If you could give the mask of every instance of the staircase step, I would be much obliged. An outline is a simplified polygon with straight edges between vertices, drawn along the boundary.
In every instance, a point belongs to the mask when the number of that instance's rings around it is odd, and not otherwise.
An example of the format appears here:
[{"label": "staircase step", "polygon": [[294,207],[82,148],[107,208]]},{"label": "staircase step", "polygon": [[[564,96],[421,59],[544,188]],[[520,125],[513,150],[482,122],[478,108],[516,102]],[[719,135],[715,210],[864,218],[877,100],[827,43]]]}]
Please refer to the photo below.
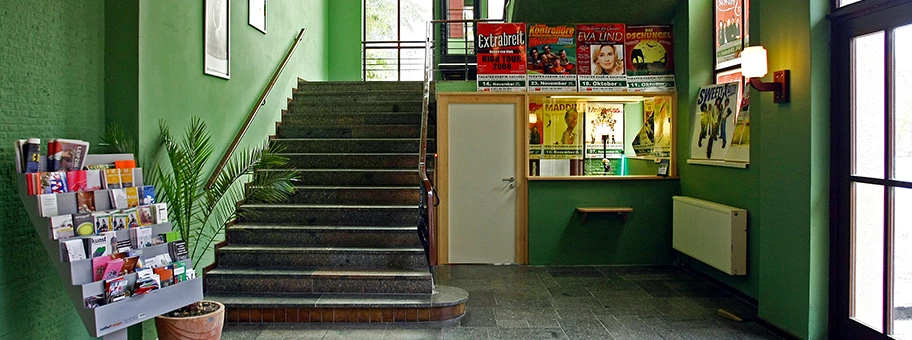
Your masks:
[{"label": "staircase step", "polygon": [[416,186],[402,187],[349,186],[301,186],[295,187],[295,192],[287,201],[288,203],[303,204],[329,204],[352,205],[378,205],[382,204],[399,205],[418,205],[420,198],[420,187]]},{"label": "staircase step", "polygon": [[382,248],[403,247],[421,247],[417,234],[417,226],[309,226],[287,225],[263,225],[239,224],[229,227],[226,231],[226,238],[231,244],[242,245],[264,245],[354,247]]},{"label": "staircase step", "polygon": [[[420,138],[420,128],[417,123],[409,125],[359,125],[355,126],[347,125],[301,126],[288,126],[280,125],[277,129],[277,136],[281,138]],[[428,126],[428,136],[432,137],[436,136],[436,126]]]},{"label": "staircase step", "polygon": [[[418,173],[418,169],[293,169],[300,173],[300,179],[294,183],[300,185],[340,185],[391,186],[397,186],[418,185],[419,181]],[[433,169],[427,174],[433,177]],[[261,171],[283,171],[281,170],[258,170]]]},{"label": "staircase step", "polygon": [[418,269],[424,268],[428,265],[423,248],[349,248],[325,247],[253,246],[228,244],[218,250],[218,267],[294,268],[307,267],[356,268]]},{"label": "staircase step", "polygon": [[244,294],[214,293],[206,294],[205,298],[223,303],[226,307],[226,323],[318,322],[366,322],[377,323],[457,320],[464,315],[468,293],[460,288],[437,285],[431,295],[363,295],[341,294],[264,294],[248,293]]},{"label": "staircase step", "polygon": [[293,101],[289,103],[287,109],[290,114],[306,113],[314,113],[325,112],[330,109],[333,112],[358,113],[373,112],[407,112],[420,113],[423,109],[423,99],[404,100],[387,99],[383,101],[363,102],[338,102],[316,101]]},{"label": "staircase step", "polygon": [[418,218],[418,210],[417,205],[411,206],[341,205],[278,205],[256,204],[244,204],[239,208],[241,216],[240,222],[289,224],[310,225],[338,225],[361,226],[392,226],[417,224]]},{"label": "staircase step", "polygon": [[[424,84],[423,81],[372,81],[368,82],[356,81],[330,81],[316,82],[298,81],[298,90],[305,91],[309,90],[316,91],[338,92],[339,91],[388,91],[392,90],[399,91],[413,91],[417,93],[422,93]],[[434,84],[432,83],[432,90]]]},{"label": "staircase step", "polygon": [[427,269],[411,270],[322,268],[308,269],[265,269],[254,267],[252,268],[216,268],[206,274],[206,285],[208,293],[266,293],[273,292],[321,294],[325,293],[346,294],[432,294],[432,276]]},{"label": "staircase step", "polygon": [[[379,152],[396,153],[408,152],[413,153],[419,151],[420,138],[403,138],[399,139],[383,138],[324,138],[320,139],[314,138],[285,138],[283,139],[273,139],[271,143],[285,149],[282,152],[297,153],[321,152],[377,153]],[[429,139],[427,143],[428,152],[433,154],[436,150],[436,139]]]},{"label": "staircase step", "polygon": [[[397,168],[402,169],[417,168],[418,164],[419,154],[415,153],[282,153],[281,156],[288,158],[287,166],[297,168],[312,168],[369,169],[382,168],[380,169]],[[434,155],[428,155],[428,160],[433,160]]]},{"label": "staircase step", "polygon": [[332,125],[399,125],[410,124],[417,125],[421,123],[421,118],[422,114],[419,112],[371,112],[357,113],[318,112],[314,113],[293,113],[285,114],[282,118],[282,126],[309,126]]},{"label": "staircase step", "polygon": [[293,92],[293,100],[297,103],[323,104],[328,103],[370,103],[386,101],[393,99],[400,101],[415,101],[419,102],[423,101],[423,91],[416,91],[392,90],[380,89],[368,91],[322,91],[318,89],[301,89]]}]

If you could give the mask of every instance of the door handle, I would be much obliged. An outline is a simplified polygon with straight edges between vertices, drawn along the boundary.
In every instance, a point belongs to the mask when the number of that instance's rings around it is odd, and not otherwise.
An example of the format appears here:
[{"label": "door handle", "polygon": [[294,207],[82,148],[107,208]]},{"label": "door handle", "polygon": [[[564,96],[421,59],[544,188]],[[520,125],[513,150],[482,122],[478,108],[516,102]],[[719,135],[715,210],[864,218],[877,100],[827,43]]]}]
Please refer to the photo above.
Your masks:
[{"label": "door handle", "polygon": [[502,181],[507,182],[513,182],[515,181],[515,177],[509,177],[511,178],[506,178],[502,179]]}]

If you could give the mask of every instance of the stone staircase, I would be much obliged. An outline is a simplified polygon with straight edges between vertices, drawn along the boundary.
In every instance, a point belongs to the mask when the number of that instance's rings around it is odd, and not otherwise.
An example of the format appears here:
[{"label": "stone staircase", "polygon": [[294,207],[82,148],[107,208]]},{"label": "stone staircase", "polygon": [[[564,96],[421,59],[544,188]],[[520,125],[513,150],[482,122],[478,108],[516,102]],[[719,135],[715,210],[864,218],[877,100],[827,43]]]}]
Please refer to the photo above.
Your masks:
[{"label": "stone staircase", "polygon": [[[311,83],[301,81],[289,104],[272,142],[284,148],[283,153],[289,160],[287,167],[301,172],[295,194],[281,204],[244,203],[240,208],[244,217],[226,231],[227,244],[216,249],[217,266],[206,274],[206,297],[227,304],[227,322],[383,322],[442,321],[463,316],[467,293],[461,289],[434,285],[417,232],[419,191],[417,166],[423,89],[421,82],[333,82]],[[435,127],[429,126],[429,164],[433,164]]]}]

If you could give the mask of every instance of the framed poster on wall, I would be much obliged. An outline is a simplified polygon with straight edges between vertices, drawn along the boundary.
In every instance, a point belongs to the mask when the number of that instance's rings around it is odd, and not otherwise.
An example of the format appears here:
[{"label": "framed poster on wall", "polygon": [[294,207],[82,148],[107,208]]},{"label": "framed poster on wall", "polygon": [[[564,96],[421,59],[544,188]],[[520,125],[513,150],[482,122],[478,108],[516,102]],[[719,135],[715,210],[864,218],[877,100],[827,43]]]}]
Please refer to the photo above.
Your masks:
[{"label": "framed poster on wall", "polygon": [[248,24],[261,32],[265,34],[267,31],[267,0],[248,0]]},{"label": "framed poster on wall", "polygon": [[204,73],[226,79],[229,79],[229,42],[230,38],[229,29],[229,0],[205,0],[204,28]]},{"label": "framed poster on wall", "polygon": [[737,65],[740,65],[740,54],[744,47],[744,0],[714,0],[714,43],[715,49],[716,69],[718,70]]}]

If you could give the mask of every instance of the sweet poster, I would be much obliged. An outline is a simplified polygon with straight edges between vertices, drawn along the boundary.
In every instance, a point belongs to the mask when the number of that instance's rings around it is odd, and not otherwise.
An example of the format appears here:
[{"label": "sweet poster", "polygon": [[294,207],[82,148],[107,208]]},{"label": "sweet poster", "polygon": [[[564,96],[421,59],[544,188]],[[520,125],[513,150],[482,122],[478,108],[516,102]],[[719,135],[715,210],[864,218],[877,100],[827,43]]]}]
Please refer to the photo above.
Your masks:
[{"label": "sweet poster", "polygon": [[586,107],[585,121],[586,139],[586,158],[620,158],[624,152],[624,108],[623,104],[596,102],[587,102]]},{"label": "sweet poster", "polygon": [[732,139],[739,104],[737,100],[738,96],[738,83],[726,83],[707,86],[701,88],[698,95],[694,120],[694,127],[691,148],[691,159],[698,159],[722,160],[726,159],[726,152],[731,149],[729,143]]},{"label": "sweet poster", "polygon": [[624,62],[624,43],[626,26],[622,24],[578,24],[577,29],[577,52],[579,87],[579,92],[627,91],[626,66]]},{"label": "sweet poster", "polygon": [[525,51],[526,42],[525,23],[479,23],[476,42],[477,54],[477,89],[481,92],[499,92],[524,91],[526,86],[526,69],[527,63]]},{"label": "sweet poster", "polygon": [[742,38],[744,34],[743,25],[743,4],[742,0],[715,0],[715,25],[714,29],[715,37],[716,65],[716,69],[720,69],[739,64],[740,62],[740,54],[744,47]]},{"label": "sweet poster", "polygon": [[545,24],[528,24],[529,48],[527,71],[528,77],[528,92],[572,92],[577,90],[577,67],[575,26],[569,25],[550,26]]},{"label": "sweet poster", "polygon": [[628,89],[632,91],[671,91],[675,90],[672,25],[650,25],[648,26],[630,26],[626,27],[625,49]]}]

